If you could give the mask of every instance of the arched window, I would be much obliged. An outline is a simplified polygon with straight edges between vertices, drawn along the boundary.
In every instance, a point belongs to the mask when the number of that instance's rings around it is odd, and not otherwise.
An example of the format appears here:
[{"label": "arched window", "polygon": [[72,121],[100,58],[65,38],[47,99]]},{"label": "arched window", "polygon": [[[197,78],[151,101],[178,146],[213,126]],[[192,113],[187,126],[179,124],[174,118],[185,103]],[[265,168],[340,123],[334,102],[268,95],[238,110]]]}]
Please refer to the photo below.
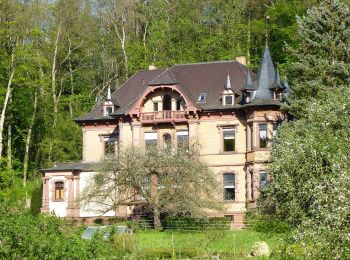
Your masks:
[{"label": "arched window", "polygon": [[166,148],[170,147],[172,142],[171,141],[171,135],[169,133],[165,133],[163,136],[163,142],[164,148]]},{"label": "arched window", "polygon": [[225,173],[223,174],[224,188],[224,200],[227,201],[234,201],[235,199],[235,188],[236,190],[235,183],[235,174],[233,173]]},{"label": "arched window", "polygon": [[163,110],[172,110],[171,97],[170,95],[164,95],[163,100]]}]

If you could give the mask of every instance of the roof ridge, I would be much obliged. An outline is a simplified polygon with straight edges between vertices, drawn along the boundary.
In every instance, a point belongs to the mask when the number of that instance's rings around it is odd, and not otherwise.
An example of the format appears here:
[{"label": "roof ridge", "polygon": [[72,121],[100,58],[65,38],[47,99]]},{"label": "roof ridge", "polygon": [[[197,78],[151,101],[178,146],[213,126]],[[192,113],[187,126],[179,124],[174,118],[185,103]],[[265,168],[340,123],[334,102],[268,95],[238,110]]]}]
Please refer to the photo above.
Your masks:
[{"label": "roof ridge", "polygon": [[201,62],[193,63],[175,64],[171,67],[178,66],[196,65],[213,64],[224,63],[237,63],[241,64],[240,63],[234,60],[223,60],[221,61],[215,61]]}]

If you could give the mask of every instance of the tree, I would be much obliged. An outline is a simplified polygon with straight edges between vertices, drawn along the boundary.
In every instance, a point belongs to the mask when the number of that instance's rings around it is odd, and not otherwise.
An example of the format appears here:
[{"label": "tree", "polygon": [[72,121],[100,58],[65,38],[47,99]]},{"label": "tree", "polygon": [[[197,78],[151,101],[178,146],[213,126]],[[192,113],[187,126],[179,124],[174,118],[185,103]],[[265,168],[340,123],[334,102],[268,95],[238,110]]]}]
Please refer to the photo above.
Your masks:
[{"label": "tree", "polygon": [[153,213],[155,228],[160,228],[161,224],[160,219],[160,213],[175,214],[190,213],[194,216],[203,215],[205,209],[214,209],[221,210],[222,208],[219,198],[219,186],[214,175],[205,163],[201,160],[197,149],[193,146],[182,145],[175,150],[174,147],[163,148],[151,147],[146,148],[138,147],[129,147],[121,150],[118,156],[105,160],[99,164],[97,173],[92,177],[88,186],[82,196],[83,205],[87,206],[92,203],[96,204],[102,213],[117,209],[118,206],[133,206],[137,203],[145,204]]},{"label": "tree", "polygon": [[294,99],[297,100],[292,108],[293,113],[299,116],[304,113],[303,104],[311,98],[327,98],[328,92],[350,83],[350,54],[349,50],[350,40],[350,11],[347,5],[337,0],[324,0],[317,6],[310,8],[305,16],[299,17],[297,20],[300,43],[297,48],[288,48],[294,60],[291,64],[290,69],[290,73],[293,80]]},{"label": "tree", "polygon": [[301,46],[291,50],[296,59],[291,65],[294,78],[293,93],[290,100],[293,113],[298,116],[298,120],[284,123],[279,129],[272,148],[272,162],[269,166],[270,182],[266,189],[262,190],[261,196],[258,203],[258,209],[263,215],[288,222],[295,230],[294,240],[295,244],[287,250],[300,254],[297,258],[318,259],[345,259],[349,257],[350,240],[348,235],[350,231],[349,221],[350,217],[350,170],[349,156],[350,144],[350,120],[350,59],[348,47],[350,40],[349,33],[350,29],[349,8],[345,5],[336,0],[334,1],[323,1],[319,6],[309,9],[307,15],[298,19]]}]

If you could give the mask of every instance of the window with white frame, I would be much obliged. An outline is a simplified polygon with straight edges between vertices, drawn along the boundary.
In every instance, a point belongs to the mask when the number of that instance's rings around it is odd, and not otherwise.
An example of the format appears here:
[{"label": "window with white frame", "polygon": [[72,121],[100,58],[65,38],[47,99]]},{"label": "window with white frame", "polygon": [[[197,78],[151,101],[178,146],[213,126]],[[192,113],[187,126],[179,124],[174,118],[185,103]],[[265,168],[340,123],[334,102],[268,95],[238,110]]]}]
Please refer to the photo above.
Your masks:
[{"label": "window with white frame", "polygon": [[55,200],[64,200],[64,182],[62,181],[58,181],[54,183],[55,195]]},{"label": "window with white frame", "polygon": [[205,93],[200,93],[198,98],[197,102],[201,103],[205,103],[206,101],[207,94]]},{"label": "window with white frame", "polygon": [[266,148],[267,146],[267,124],[265,123],[263,124],[259,124],[259,148]]},{"label": "window with white frame", "polygon": [[225,173],[223,174],[224,188],[224,200],[227,201],[234,201],[235,199],[235,188],[236,190],[235,183],[235,174],[233,173]]},{"label": "window with white frame", "polygon": [[188,141],[188,131],[186,130],[182,130],[184,131],[177,131],[176,133],[177,145],[179,146],[187,143]]},{"label": "window with white frame", "polygon": [[109,136],[105,136],[103,137],[104,143],[104,154],[105,158],[112,157],[115,155],[116,149],[116,142],[118,137],[116,135],[113,135]]},{"label": "window with white frame", "polygon": [[225,99],[225,106],[233,105],[234,104],[234,100],[233,95],[228,95],[224,97]]},{"label": "window with white frame", "polygon": [[111,114],[115,111],[113,111],[113,106],[106,106],[105,109],[105,114],[106,116]]},{"label": "window with white frame", "polygon": [[156,146],[157,144],[157,132],[147,132],[144,134],[144,138],[146,147]]},{"label": "window with white frame", "polygon": [[229,128],[222,128],[223,144],[223,151],[226,152],[230,152],[235,151],[235,128],[233,127]]}]

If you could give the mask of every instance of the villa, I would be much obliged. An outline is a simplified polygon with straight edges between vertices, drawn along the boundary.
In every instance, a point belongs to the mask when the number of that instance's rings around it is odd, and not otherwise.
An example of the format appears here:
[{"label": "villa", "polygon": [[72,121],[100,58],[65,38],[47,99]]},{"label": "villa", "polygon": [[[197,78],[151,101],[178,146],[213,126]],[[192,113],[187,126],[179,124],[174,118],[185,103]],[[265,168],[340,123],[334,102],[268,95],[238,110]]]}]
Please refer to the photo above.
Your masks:
[{"label": "villa", "polygon": [[[80,207],[79,198],[95,168],[94,165],[108,155],[115,153],[122,147],[128,145],[140,146],[150,144],[162,145],[166,142],[178,143],[190,139],[196,139],[200,144],[202,158],[207,161],[215,174],[222,188],[222,198],[227,207],[225,212],[208,212],[208,216],[226,216],[231,218],[233,227],[242,227],[247,208],[254,207],[260,191],[267,183],[266,166],[269,162],[271,141],[280,122],[284,120],[284,115],[279,109],[284,96],[290,91],[286,80],[281,81],[279,73],[275,70],[268,46],[266,45],[257,75],[246,66],[244,57],[240,57],[233,61],[224,61],[174,65],[167,69],[160,70],[152,66],[133,75],[118,89],[112,93],[108,90],[105,100],[97,105],[90,113],[75,120],[82,128],[83,140],[82,162],[63,163],[47,169],[43,169],[43,189],[42,212],[53,212],[58,216],[72,218],[95,218],[99,215],[92,209]],[[127,217],[132,214],[132,207],[121,207],[114,212],[108,212],[104,216],[114,216]]]}]

